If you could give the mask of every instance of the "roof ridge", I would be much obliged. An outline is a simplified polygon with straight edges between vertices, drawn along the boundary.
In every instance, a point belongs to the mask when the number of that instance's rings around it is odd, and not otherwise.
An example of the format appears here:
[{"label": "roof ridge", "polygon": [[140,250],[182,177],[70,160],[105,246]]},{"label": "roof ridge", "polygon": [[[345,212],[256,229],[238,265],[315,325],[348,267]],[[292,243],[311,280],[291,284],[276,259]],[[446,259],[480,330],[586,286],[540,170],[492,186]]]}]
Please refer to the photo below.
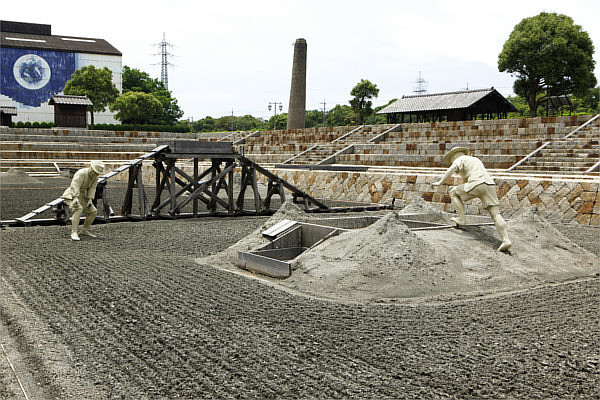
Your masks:
[{"label": "roof ridge", "polygon": [[431,94],[413,95],[404,95],[400,98],[407,98],[428,97],[439,96],[453,94],[473,93],[476,92],[483,92],[487,91],[490,92],[495,89],[493,86],[489,88],[474,89],[470,90],[465,90],[449,92],[435,93]]}]

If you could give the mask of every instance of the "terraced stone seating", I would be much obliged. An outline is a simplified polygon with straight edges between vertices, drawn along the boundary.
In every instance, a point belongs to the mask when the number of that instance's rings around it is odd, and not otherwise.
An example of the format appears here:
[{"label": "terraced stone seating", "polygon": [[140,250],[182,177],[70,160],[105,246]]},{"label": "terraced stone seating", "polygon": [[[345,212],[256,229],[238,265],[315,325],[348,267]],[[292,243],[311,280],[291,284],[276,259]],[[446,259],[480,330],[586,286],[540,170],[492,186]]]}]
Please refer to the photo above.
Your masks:
[{"label": "terraced stone seating", "polygon": [[319,144],[310,148],[308,151],[286,161],[285,164],[302,165],[318,164],[335,160],[333,156],[352,145],[367,143],[387,131],[395,129],[398,125],[374,125],[370,126],[362,126],[355,128],[327,144]]},{"label": "terraced stone seating", "polygon": [[436,143],[430,142],[397,143],[367,144],[356,144],[353,148],[353,153],[342,154],[336,155],[336,163],[375,166],[401,166],[439,168],[447,167],[442,163],[442,155],[453,146],[464,146],[470,148],[472,153],[486,162],[487,168],[505,169],[514,164],[541,145],[543,141],[515,140],[488,140],[479,142],[475,141],[460,141]]},{"label": "terraced stone seating", "polygon": [[[586,169],[593,165],[598,153],[597,146],[593,141],[582,140],[579,146],[572,139],[569,145],[572,151],[567,153],[557,149],[565,136],[589,119],[589,116],[557,117],[526,119],[406,124],[387,133],[384,141],[370,144],[356,144],[344,154],[336,154],[334,163],[341,164],[376,166],[422,167],[441,168],[445,167],[441,162],[442,155],[453,146],[465,146],[471,149],[475,155],[481,158],[489,169],[507,169],[514,165],[548,141],[554,144],[538,154],[539,160],[530,162],[528,170],[522,167],[522,171],[537,172],[585,173]],[[596,132],[595,137],[599,136],[593,123],[585,132]]]},{"label": "terraced stone seating", "polygon": [[567,137],[562,139],[544,143],[535,154],[532,155],[521,164],[513,169],[518,172],[557,172],[565,174],[569,174],[598,173],[598,165],[600,162],[600,117],[596,119],[578,131]]},{"label": "terraced stone seating", "polygon": [[[354,127],[318,127],[318,128],[283,130],[261,132],[258,135],[247,138],[244,145],[243,152],[249,158],[258,163],[282,163],[295,156],[318,144],[327,144],[346,134],[351,131]],[[238,145],[238,151],[242,150]]]},{"label": "terraced stone seating", "polygon": [[5,171],[11,168],[20,168],[33,175],[57,175],[57,169],[74,168],[80,168],[95,159],[102,160],[108,163],[121,164],[128,160],[134,159],[154,148],[159,141],[177,139],[217,140],[220,135],[208,134],[174,133],[126,131],[102,131],[79,129],[47,129],[25,128],[7,128],[3,127],[0,131],[0,171]]}]

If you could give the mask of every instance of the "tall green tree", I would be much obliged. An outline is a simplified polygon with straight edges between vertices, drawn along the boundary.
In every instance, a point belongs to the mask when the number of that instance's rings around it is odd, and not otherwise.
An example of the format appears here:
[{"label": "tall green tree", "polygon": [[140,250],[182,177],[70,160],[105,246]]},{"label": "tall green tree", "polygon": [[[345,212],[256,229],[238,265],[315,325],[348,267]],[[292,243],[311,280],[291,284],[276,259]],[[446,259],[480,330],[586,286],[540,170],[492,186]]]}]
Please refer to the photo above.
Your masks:
[{"label": "tall green tree", "polygon": [[93,105],[90,110],[91,116],[91,124],[94,125],[94,112],[105,111],[107,106],[115,100],[119,95],[119,91],[112,81],[112,71],[107,67],[99,69],[92,65],[85,66],[73,73],[70,80],[66,83],[63,93],[69,95],[86,95],[92,101]]},{"label": "tall green tree", "polygon": [[355,115],[351,107],[347,105],[338,105],[329,110],[326,117],[328,127],[329,126],[346,126],[356,124]]},{"label": "tall green tree", "polygon": [[116,118],[121,121],[131,121],[137,129],[142,124],[147,123],[151,120],[153,116],[161,110],[162,106],[159,100],[155,98],[152,94],[141,92],[136,92],[130,91],[119,96],[110,106],[111,111],[116,111]]},{"label": "tall green tree", "polygon": [[351,91],[351,95],[355,97],[350,100],[350,105],[357,116],[359,124],[363,124],[367,117],[369,117],[373,112],[371,99],[378,97],[379,90],[376,85],[365,79],[362,79]]},{"label": "tall green tree", "polygon": [[541,94],[545,96],[572,94],[583,95],[587,89],[594,87],[597,82],[593,72],[595,61],[593,60],[594,46],[587,32],[583,31],[582,27],[574,24],[571,18],[562,14],[543,12],[536,16],[524,19],[515,26],[499,55],[498,67],[500,72],[508,72],[517,77],[513,89],[516,94],[527,99],[530,116],[536,116]]},{"label": "tall green tree", "polygon": [[166,89],[163,82],[155,78],[151,78],[149,74],[137,69],[123,66],[122,79],[123,93],[131,91],[149,93],[159,100],[162,106],[161,110],[152,117],[149,123],[156,124],[163,124],[170,125],[174,124],[182,117],[184,113],[178,105],[177,99],[175,99],[170,91]]}]

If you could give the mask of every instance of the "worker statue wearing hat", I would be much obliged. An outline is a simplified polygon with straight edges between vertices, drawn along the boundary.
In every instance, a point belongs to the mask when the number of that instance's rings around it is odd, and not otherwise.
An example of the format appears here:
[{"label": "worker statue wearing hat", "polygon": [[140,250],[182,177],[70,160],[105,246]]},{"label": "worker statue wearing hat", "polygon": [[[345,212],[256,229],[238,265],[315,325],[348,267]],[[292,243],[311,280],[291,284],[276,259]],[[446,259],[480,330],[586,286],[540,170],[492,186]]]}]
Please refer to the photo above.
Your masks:
[{"label": "worker statue wearing hat", "polygon": [[[69,187],[65,191],[62,196],[72,212],[72,228],[71,239],[76,241],[80,240],[79,235],[93,237],[97,237],[88,231],[97,214],[97,210],[93,203],[94,198],[99,175],[104,172],[104,164],[100,161],[91,161],[89,167],[78,170],[75,174]],[[79,221],[82,214],[86,216],[82,229],[78,232]]]},{"label": "worker statue wearing hat", "polygon": [[438,186],[442,184],[456,172],[463,178],[463,184],[456,186],[449,191],[451,202],[459,216],[450,219],[460,226],[466,225],[465,209],[464,202],[477,198],[481,200],[483,208],[490,213],[502,242],[497,251],[506,251],[511,247],[512,243],[508,236],[506,222],[500,214],[499,207],[500,204],[497,196],[495,183],[488,173],[480,159],[470,156],[470,152],[468,148],[462,147],[454,147],[445,154],[442,160],[446,165],[450,165],[442,179],[432,184],[434,186]]}]

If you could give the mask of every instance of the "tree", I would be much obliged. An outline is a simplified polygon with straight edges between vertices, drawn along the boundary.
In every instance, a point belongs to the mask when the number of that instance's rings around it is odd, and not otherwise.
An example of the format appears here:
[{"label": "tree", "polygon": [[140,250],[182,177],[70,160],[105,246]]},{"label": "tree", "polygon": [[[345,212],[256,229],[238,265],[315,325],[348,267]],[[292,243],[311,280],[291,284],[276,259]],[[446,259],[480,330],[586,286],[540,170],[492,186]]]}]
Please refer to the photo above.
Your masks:
[{"label": "tree", "polygon": [[346,126],[350,125],[355,124],[355,116],[353,112],[351,107],[346,105],[338,105],[329,110],[326,117],[327,125],[330,126]]},{"label": "tree", "polygon": [[214,132],[215,130],[215,126],[216,120],[212,117],[208,116],[204,118],[193,122],[192,124],[193,128],[194,131],[199,132]]},{"label": "tree", "polygon": [[321,110],[310,110],[306,112],[305,119],[305,128],[319,127],[323,126],[323,111]]},{"label": "tree", "polygon": [[151,120],[152,117],[161,110],[162,106],[159,100],[155,98],[152,94],[141,92],[134,92],[130,91],[119,96],[110,106],[111,111],[117,111],[116,118],[121,121],[131,121],[136,128],[141,124],[146,123]]},{"label": "tree", "polygon": [[287,120],[288,114],[286,113],[281,113],[270,117],[267,124],[267,129],[273,129],[277,130],[280,129],[284,129],[287,125]]},{"label": "tree", "polygon": [[499,55],[498,67],[500,72],[508,72],[517,77],[513,89],[516,94],[527,99],[530,116],[535,116],[540,98],[540,94],[547,96],[573,94],[580,95],[584,94],[586,90],[595,86],[597,82],[593,72],[595,61],[593,60],[594,46],[587,32],[583,31],[581,26],[575,25],[570,17],[560,14],[543,12],[536,16],[524,19],[514,28]]},{"label": "tree", "polygon": [[362,79],[352,90],[350,94],[355,97],[350,100],[350,105],[358,118],[359,124],[363,124],[366,118],[372,114],[373,112],[371,99],[378,96],[379,90],[376,85],[367,80]]},{"label": "tree", "polygon": [[94,125],[94,112],[105,111],[107,106],[115,100],[120,93],[112,81],[112,71],[107,67],[98,70],[94,65],[89,65],[77,70],[72,74],[71,79],[66,84],[63,93],[69,95],[86,95],[92,101],[93,105],[91,111],[91,125]]},{"label": "tree", "polygon": [[153,116],[149,123],[160,124],[173,125],[182,117],[184,113],[178,105],[177,100],[172,97],[172,93],[166,89],[163,82],[155,78],[151,78],[149,74],[134,68],[124,66],[122,75],[123,89],[123,93],[131,91],[148,93],[153,95],[162,103],[162,108],[160,112]]}]

